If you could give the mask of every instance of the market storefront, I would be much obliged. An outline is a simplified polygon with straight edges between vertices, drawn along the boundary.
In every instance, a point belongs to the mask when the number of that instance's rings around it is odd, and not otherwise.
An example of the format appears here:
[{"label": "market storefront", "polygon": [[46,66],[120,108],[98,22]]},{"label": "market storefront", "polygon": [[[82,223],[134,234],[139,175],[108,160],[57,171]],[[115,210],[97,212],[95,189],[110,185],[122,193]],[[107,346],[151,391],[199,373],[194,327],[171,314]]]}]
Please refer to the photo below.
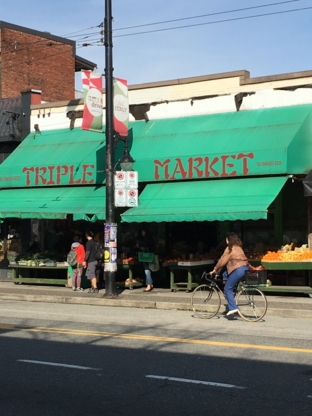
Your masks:
[{"label": "market storefront", "polygon": [[[246,224],[268,221],[266,236],[275,247],[282,245],[284,229],[282,197],[285,187],[294,180],[294,187],[302,186],[299,182],[312,168],[312,105],[298,106],[170,119],[130,122],[129,148],[139,175],[141,193],[138,207],[124,210],[120,215],[122,224],[158,223],[158,228],[165,229],[162,224],[192,222],[218,224],[218,236],[230,223],[234,228]],[[2,221],[8,218],[64,219],[81,220],[94,222],[105,219],[105,134],[84,131],[77,128],[72,130],[55,130],[29,135],[0,167],[0,217]],[[301,218],[300,228],[306,228],[306,236],[310,229],[307,212],[306,220]],[[122,153],[122,146],[116,149],[115,160],[119,160]],[[166,239],[166,230],[161,237]]]},{"label": "market storefront", "polygon": [[[206,221],[217,221],[219,239],[227,228],[239,232],[250,246],[250,257],[254,256],[256,250],[263,255],[267,249],[276,250],[284,244],[284,239],[296,240],[298,244],[305,244],[311,225],[308,219],[308,199],[303,196],[302,180],[311,169],[312,160],[311,105],[288,107],[176,119],[157,120],[138,124],[135,129],[135,144],[130,151],[136,162],[136,168],[140,173],[140,180],[148,182],[140,196],[140,203],[139,207],[129,209],[121,215],[122,222],[133,223],[155,222],[162,223],[178,222],[186,229],[184,222],[201,221],[204,227]],[[309,279],[306,275],[303,281],[306,285]],[[180,255],[186,254],[181,250]],[[174,257],[181,257],[174,253]]]},{"label": "market storefront", "polygon": [[[76,128],[75,132],[70,130],[56,130],[29,135],[0,167],[0,216],[1,222],[2,260],[26,262],[33,265],[39,263],[53,264],[57,263],[59,267],[57,272],[52,269],[49,273],[49,278],[53,275],[61,275],[63,281],[66,277],[66,273],[60,271],[70,247],[73,235],[79,233],[83,238],[85,230],[92,224],[92,228],[103,232],[103,225],[105,218],[105,207],[104,162],[105,158],[104,135],[99,133],[89,133]],[[10,238],[10,229],[15,229],[16,234]],[[46,252],[40,255],[39,251]],[[65,272],[68,267],[64,266]],[[5,267],[6,262],[2,261]]]}]

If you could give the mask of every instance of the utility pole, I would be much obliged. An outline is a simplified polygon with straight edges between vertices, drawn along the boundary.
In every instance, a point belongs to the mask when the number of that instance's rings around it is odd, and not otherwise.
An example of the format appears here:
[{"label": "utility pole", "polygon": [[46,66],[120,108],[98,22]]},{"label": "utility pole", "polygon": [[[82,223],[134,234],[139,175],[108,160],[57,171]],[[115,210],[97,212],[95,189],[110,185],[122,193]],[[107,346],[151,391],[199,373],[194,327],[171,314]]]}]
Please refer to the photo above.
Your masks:
[{"label": "utility pole", "polygon": [[[114,140],[113,117],[113,78],[112,27],[112,0],[105,0],[104,40],[105,48],[105,85],[106,107],[106,122],[105,126],[106,142],[106,223],[115,223],[114,189],[114,155],[115,151]],[[116,291],[115,271],[107,270],[105,273],[105,297],[117,297]],[[104,264],[104,271],[105,269],[105,262]]]}]

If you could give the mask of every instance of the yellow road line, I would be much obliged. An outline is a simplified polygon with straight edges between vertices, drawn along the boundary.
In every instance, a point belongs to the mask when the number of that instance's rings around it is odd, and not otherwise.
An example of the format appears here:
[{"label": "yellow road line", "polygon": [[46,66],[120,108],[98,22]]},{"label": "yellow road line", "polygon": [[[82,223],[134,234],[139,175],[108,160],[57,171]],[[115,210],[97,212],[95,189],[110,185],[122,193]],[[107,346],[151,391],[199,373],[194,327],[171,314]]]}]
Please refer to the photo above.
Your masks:
[{"label": "yellow road line", "polygon": [[110,332],[103,332],[69,329],[58,328],[40,327],[27,327],[5,324],[0,324],[0,329],[9,330],[29,332],[33,332],[50,333],[72,335],[88,336],[108,338],[116,338],[138,340],[161,342],[178,343],[183,343],[204,345],[226,347],[244,348],[253,349],[278,351],[306,353],[312,354],[312,349],[297,348],[291,347],[272,346],[252,344],[248,344],[228,342],[203,340],[183,338],[165,337],[134,334],[126,334]]}]

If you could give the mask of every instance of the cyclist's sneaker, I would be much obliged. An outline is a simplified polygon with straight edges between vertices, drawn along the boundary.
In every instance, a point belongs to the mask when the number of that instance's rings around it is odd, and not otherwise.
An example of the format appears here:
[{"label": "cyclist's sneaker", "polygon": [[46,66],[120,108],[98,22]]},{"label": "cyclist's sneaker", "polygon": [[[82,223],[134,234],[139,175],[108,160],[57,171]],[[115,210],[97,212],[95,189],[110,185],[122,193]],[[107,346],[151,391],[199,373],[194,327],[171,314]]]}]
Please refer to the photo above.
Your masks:
[{"label": "cyclist's sneaker", "polygon": [[230,316],[238,312],[238,309],[233,309],[235,310],[229,310],[231,311],[227,312],[226,316]]}]

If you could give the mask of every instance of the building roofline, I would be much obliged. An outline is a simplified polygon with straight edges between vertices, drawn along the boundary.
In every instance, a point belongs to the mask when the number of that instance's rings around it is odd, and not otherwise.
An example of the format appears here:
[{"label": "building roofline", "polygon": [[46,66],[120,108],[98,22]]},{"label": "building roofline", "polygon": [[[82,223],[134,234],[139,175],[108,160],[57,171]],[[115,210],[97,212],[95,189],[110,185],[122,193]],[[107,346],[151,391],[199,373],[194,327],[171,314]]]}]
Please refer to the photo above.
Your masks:
[{"label": "building roofline", "polygon": [[133,90],[147,88],[159,87],[164,86],[175,85],[179,85],[197,82],[200,82],[225,78],[235,77],[239,77],[243,79],[250,77],[250,73],[245,70],[236,71],[221,73],[211,74],[207,75],[191,77],[175,79],[155,82],[146,83],[142,84],[137,84],[129,85],[129,90]]},{"label": "building roofline", "polygon": [[312,77],[312,70],[309,70],[305,71],[301,71],[289,73],[265,76],[261,77],[257,77],[245,79],[242,85],[253,84],[269,82],[274,81],[279,81],[295,79],[301,78]]},{"label": "building roofline", "polygon": [[272,75],[260,77],[250,77],[250,72],[243,70],[234,71],[221,73],[219,73],[185,78],[175,79],[156,82],[129,85],[129,90],[134,90],[157,87],[179,85],[191,83],[215,80],[227,78],[238,77],[240,78],[240,86],[246,85],[276,81],[281,81],[289,79],[295,79],[308,77],[312,77],[312,70],[281,74]]},{"label": "building roofline", "polygon": [[72,54],[75,59],[75,67],[76,73],[82,69],[88,69],[92,70],[98,66],[96,64],[81,57],[76,54],[76,42],[72,40],[66,38],[53,35],[49,32],[35,30],[17,25],[6,22],[0,20],[0,29],[9,29],[21,32],[40,37],[57,42],[70,45],[72,48]]},{"label": "building roofline", "polygon": [[[220,80],[233,77],[240,77],[240,86],[256,84],[260,83],[273,82],[288,80],[292,80],[312,77],[312,70],[288,73],[251,78],[249,72],[245,70],[239,70],[241,71],[236,71],[221,73],[192,77],[169,80],[147,83],[128,85],[129,90],[137,90],[151,88],[180,85],[197,82],[201,82],[213,80]],[[43,103],[40,105],[34,105],[30,108],[34,109],[36,108],[51,107],[51,104],[55,107],[60,106],[77,105],[85,103],[83,99],[67,101],[54,103]],[[105,95],[105,87],[101,90]]]},{"label": "building roofline", "polygon": [[96,68],[97,68],[97,64],[94,63],[80,56],[76,55],[75,56],[75,72],[78,72],[82,70],[82,69],[93,70]]},{"label": "building roofline", "polygon": [[49,32],[45,31],[41,31],[35,30],[21,26],[2,21],[0,21],[0,29],[5,29],[5,28],[30,34],[35,36],[39,36],[47,39],[71,45],[74,49],[74,54],[76,53],[75,48],[76,50],[76,46],[75,41],[65,38],[53,35]]},{"label": "building roofline", "polygon": [[31,110],[46,108],[68,107],[82,105],[84,104],[84,99],[82,98],[77,98],[79,99],[74,99],[67,101],[47,102],[46,102],[39,104],[33,104],[30,106]]}]

